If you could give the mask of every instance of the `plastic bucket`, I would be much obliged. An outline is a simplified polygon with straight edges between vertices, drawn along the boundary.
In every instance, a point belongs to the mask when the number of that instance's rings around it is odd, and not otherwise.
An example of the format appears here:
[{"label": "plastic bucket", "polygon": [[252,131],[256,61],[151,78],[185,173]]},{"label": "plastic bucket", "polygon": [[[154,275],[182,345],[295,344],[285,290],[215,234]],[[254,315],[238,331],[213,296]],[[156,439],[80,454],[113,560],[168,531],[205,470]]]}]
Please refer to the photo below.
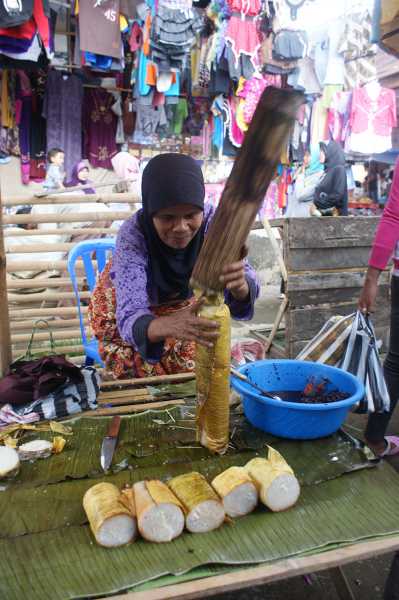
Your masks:
[{"label": "plastic bucket", "polygon": [[273,400],[261,395],[247,383],[232,377],[232,387],[242,395],[245,415],[252,425],[267,432],[280,437],[294,439],[313,439],[327,436],[337,431],[345,419],[351,407],[360,401],[365,394],[363,384],[351,374],[334,367],[308,361],[290,360],[261,360],[243,366],[238,370],[266,391],[274,392],[283,391],[296,391],[304,389],[310,377],[314,376],[317,380],[324,378],[329,380],[325,391],[338,391],[350,394],[347,399],[335,402],[319,404],[310,404]]}]

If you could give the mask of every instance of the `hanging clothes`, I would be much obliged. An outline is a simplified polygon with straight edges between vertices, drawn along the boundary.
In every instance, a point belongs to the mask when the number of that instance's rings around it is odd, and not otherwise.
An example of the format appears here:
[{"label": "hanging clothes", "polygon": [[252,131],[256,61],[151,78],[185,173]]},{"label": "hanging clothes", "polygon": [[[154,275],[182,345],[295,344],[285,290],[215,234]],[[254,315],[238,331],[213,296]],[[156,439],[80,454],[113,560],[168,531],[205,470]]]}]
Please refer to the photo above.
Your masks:
[{"label": "hanging clothes", "polygon": [[103,0],[100,2],[92,2],[86,1],[80,2],[79,9],[79,36],[80,50],[108,57],[113,57],[119,59],[121,56],[121,38],[119,18],[120,11],[119,4],[119,0]]},{"label": "hanging clothes", "polygon": [[118,150],[116,144],[117,117],[111,109],[115,101],[114,97],[104,89],[85,89],[83,126],[84,138],[84,152],[85,156],[93,167],[100,167],[108,169],[112,168],[111,158],[117,154]]},{"label": "hanging clothes", "polygon": [[349,147],[352,152],[358,152],[366,154],[380,153],[388,151],[392,148],[392,128],[397,126],[396,97],[394,90],[382,87],[377,82],[373,82],[361,88],[358,88],[353,91],[350,121],[351,131]]},{"label": "hanging clothes", "polygon": [[350,90],[359,87],[377,78],[376,57],[376,47],[371,43],[372,27],[372,18],[369,11],[360,13],[347,15],[346,24],[344,35],[339,46],[339,52],[343,55],[345,62],[345,89]]},{"label": "hanging clothes", "polygon": [[73,165],[82,158],[82,119],[83,85],[81,79],[75,75],[63,73],[59,71],[51,70],[48,74],[46,89],[43,105],[43,115],[46,119],[47,145],[47,152],[52,148],[57,147],[62,149],[66,155],[64,164],[67,178],[71,176]]}]

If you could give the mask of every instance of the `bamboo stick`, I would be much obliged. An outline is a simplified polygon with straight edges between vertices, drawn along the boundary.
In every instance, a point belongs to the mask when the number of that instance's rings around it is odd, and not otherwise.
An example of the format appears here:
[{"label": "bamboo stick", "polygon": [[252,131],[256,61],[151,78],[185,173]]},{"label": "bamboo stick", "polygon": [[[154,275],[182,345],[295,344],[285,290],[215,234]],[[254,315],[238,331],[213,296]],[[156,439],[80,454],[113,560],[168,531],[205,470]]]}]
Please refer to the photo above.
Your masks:
[{"label": "bamboo stick", "polygon": [[[78,314],[78,310],[76,306],[71,307],[45,308],[17,309],[10,309],[9,313],[11,318],[26,318],[31,317],[35,319],[41,318],[46,319],[50,317],[58,316],[59,317],[69,315],[74,315],[74,316]],[[80,307],[83,314],[87,313],[88,309],[87,307]]]},{"label": "bamboo stick", "polygon": [[[8,298],[9,302],[16,302],[22,304],[26,304],[34,302],[51,301],[57,301],[67,299],[75,300],[75,296],[74,292],[67,292],[60,291],[58,292],[41,292],[30,294],[15,294],[9,293]],[[86,291],[84,292],[80,292],[80,299],[90,299],[92,292]]]},{"label": "bamboo stick", "polygon": [[[104,194],[92,194],[88,195],[84,194],[79,195],[75,194],[70,196],[57,194],[53,196],[24,198],[22,203],[21,201],[21,197],[6,199],[3,203],[4,206],[19,206],[21,203],[28,205],[46,205],[69,204],[81,204],[104,203],[108,204],[117,203],[136,204],[141,202],[139,195],[132,193],[106,193]],[[70,187],[68,191],[72,191]]]},{"label": "bamboo stick", "polygon": [[151,395],[145,387],[144,388],[130,389],[111,391],[101,391],[98,398],[103,398],[114,399],[126,397],[136,397],[143,398],[148,397]]},{"label": "bamboo stick", "polygon": [[[42,243],[38,242],[38,243],[29,244],[25,244],[22,246],[17,244],[8,246],[7,251],[7,256],[14,253],[19,254],[24,253],[28,254],[37,253],[61,252],[68,253],[77,243],[51,243],[51,244],[43,242]],[[59,233],[63,233],[61,229]]]},{"label": "bamboo stick", "polygon": [[11,237],[55,235],[94,235],[99,236],[102,234],[116,235],[120,229],[114,227],[104,228],[87,227],[81,228],[63,228],[45,229],[37,229],[27,230],[20,228],[9,228],[4,230],[4,237]]},{"label": "bamboo stick", "polygon": [[[43,288],[49,288],[53,287],[58,288],[67,285],[71,285],[71,281],[70,278],[55,277],[53,278],[33,279],[23,280],[22,279],[16,280],[8,278],[7,282],[7,286],[8,290],[24,289]],[[76,278],[78,285],[82,285],[86,281],[85,278]]]},{"label": "bamboo stick", "polygon": [[[54,320],[50,321],[50,325],[53,332],[59,330],[63,330],[71,328],[77,328],[80,324],[79,319],[62,319]],[[31,331],[32,327],[32,320],[24,320],[20,321],[10,320],[11,334],[15,333],[19,331]],[[36,326],[38,330],[46,328],[42,322],[38,322],[37,326]],[[86,318],[83,325],[88,326],[88,322]]]},{"label": "bamboo stick", "polygon": [[[50,326],[52,334],[54,340],[62,340],[81,339],[81,333],[80,328],[56,331]],[[13,344],[29,342],[31,335],[31,331],[26,333],[17,334],[11,333],[11,340]],[[40,333],[36,331],[34,339],[36,341],[49,341],[49,333],[47,332]]]},{"label": "bamboo stick", "polygon": [[119,414],[132,414],[132,413],[150,410],[161,409],[172,406],[181,405],[185,404],[185,400],[173,400],[169,401],[154,402],[149,404],[141,404],[124,406],[120,406],[105,408],[101,408],[91,411],[84,412],[84,416],[92,417],[101,416],[105,416]]},{"label": "bamboo stick", "polygon": [[[37,198],[56,196],[58,196],[72,192],[79,191],[89,188],[93,188],[95,184],[91,183],[87,183],[85,184],[79,185],[52,191],[43,191],[35,193],[34,196]],[[110,182],[96,183],[95,185],[96,189],[108,187],[122,183],[130,183],[125,180],[116,180]]]},{"label": "bamboo stick", "polygon": [[[83,352],[84,350],[82,344],[76,344],[76,346],[57,346],[55,350],[56,350],[57,354],[64,354],[66,355],[70,353]],[[50,351],[50,346],[44,346],[42,345],[38,348],[33,347],[31,351],[32,355],[34,355]],[[13,354],[13,358],[16,358],[20,356],[21,352],[20,350],[16,350]]]},{"label": "bamboo stick", "polygon": [[59,214],[49,213],[37,214],[3,215],[3,224],[17,224],[40,223],[60,223],[83,222],[108,221],[126,219],[134,213],[128,209],[123,211],[116,211],[67,214]]},{"label": "bamboo stick", "polygon": [[143,403],[147,403],[163,400],[157,396],[153,396],[147,395],[149,396],[137,397],[133,397],[131,396],[123,398],[111,398],[109,399],[106,397],[97,398],[97,403],[101,406],[109,406],[107,405],[118,406],[131,405]]},{"label": "bamboo stick", "polygon": [[103,381],[101,385],[101,389],[108,387],[114,387],[132,385],[157,384],[177,382],[187,381],[195,379],[195,373],[193,372],[191,373],[186,373],[174,374],[155,376],[151,376],[140,378],[123,379],[117,380]]},{"label": "bamboo stick", "polygon": [[[7,259],[7,264],[6,266],[7,272],[34,271],[51,271],[55,270],[62,271],[67,271],[67,260],[56,260],[52,261],[46,260],[11,260]],[[78,260],[75,264],[75,271],[77,272],[84,273],[84,266],[82,261]],[[91,261],[95,269],[97,265],[95,261]]]},{"label": "bamboo stick", "polygon": [[11,360],[11,345],[9,319],[9,311],[7,297],[6,264],[6,260],[3,236],[3,216],[1,190],[0,191],[0,308],[1,306],[0,315],[0,377],[4,376],[8,373]]}]

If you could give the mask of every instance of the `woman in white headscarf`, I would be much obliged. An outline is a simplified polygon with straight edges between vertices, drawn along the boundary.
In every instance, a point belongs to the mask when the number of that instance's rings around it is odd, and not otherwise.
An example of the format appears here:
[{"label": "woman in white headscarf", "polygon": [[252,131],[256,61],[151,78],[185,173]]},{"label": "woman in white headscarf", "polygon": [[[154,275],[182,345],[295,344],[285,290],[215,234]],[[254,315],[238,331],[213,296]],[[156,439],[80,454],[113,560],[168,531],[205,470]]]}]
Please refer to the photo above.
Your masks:
[{"label": "woman in white headscarf", "polygon": [[[135,205],[123,203],[116,203],[112,205],[113,210],[124,210],[139,209],[141,206],[141,183],[140,164],[139,160],[129,153],[125,151],[121,151],[114,156],[111,161],[115,174],[122,180],[114,187],[114,192],[120,193],[127,192],[132,193],[137,195],[137,202]],[[114,221],[113,226],[119,227],[124,221]],[[126,217],[131,216],[127,214]]]}]

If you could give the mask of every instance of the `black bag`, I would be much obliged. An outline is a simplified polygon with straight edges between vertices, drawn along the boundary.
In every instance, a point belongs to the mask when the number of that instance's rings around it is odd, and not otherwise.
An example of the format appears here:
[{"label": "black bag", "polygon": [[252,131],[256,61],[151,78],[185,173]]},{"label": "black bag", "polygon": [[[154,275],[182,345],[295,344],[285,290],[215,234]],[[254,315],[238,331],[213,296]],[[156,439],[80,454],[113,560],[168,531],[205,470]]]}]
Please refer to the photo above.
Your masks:
[{"label": "black bag", "polygon": [[[33,401],[45,396],[63,386],[68,382],[80,383],[84,377],[79,368],[67,360],[64,355],[56,355],[54,348],[54,339],[47,321],[39,320],[34,323],[32,334],[25,355],[11,364],[10,373],[0,380],[0,404],[22,405]],[[51,347],[51,354],[33,360],[31,351],[35,333],[40,322],[44,322],[48,329]]]}]

